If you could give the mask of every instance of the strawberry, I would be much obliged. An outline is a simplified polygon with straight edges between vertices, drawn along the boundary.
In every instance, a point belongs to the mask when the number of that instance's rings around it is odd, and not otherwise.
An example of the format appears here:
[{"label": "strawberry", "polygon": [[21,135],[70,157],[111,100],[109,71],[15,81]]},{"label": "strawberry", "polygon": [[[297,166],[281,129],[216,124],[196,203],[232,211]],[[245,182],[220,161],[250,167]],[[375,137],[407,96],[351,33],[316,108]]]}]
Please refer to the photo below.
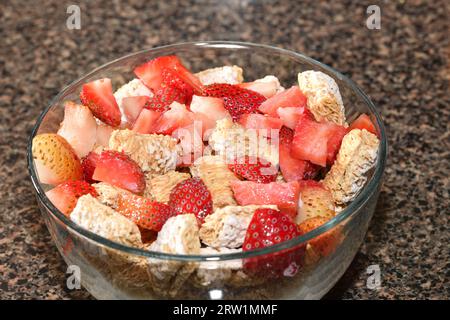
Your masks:
[{"label": "strawberry", "polygon": [[84,180],[90,183],[91,183],[95,182],[92,177],[96,167],[96,165],[98,161],[100,156],[96,153],[92,151],[88,154],[88,155],[81,160],[81,165],[82,167]]},{"label": "strawberry", "polygon": [[120,194],[118,200],[117,211],[132,221],[141,228],[148,230],[159,231],[167,220],[175,214],[169,205],[151,200],[151,199],[131,194]]},{"label": "strawberry", "polygon": [[[311,246],[315,253],[321,256],[327,256],[333,252],[342,240],[342,235],[341,231],[338,226],[333,229],[329,230],[322,234],[310,240],[308,244]],[[326,223],[329,219],[322,217],[313,217],[315,218],[310,218],[300,223],[298,226],[299,231],[303,234],[305,234],[317,228]]]},{"label": "strawberry", "polygon": [[70,102],[65,102],[64,109],[64,118],[60,128],[57,133],[68,141],[75,151],[78,157],[83,157],[89,153],[96,143],[97,133],[97,123],[91,111],[88,107]]},{"label": "strawberry", "polygon": [[143,109],[145,105],[148,101],[150,98],[147,96],[129,96],[131,97],[126,97],[122,99],[122,107],[126,120],[128,124],[133,125]]},{"label": "strawberry", "polygon": [[177,214],[191,213],[195,215],[200,224],[203,223],[205,217],[213,212],[213,204],[211,195],[206,186],[200,178],[190,178],[179,183],[172,189],[169,200],[169,204]]},{"label": "strawberry", "polygon": [[121,120],[121,113],[113,94],[111,80],[107,78],[100,79],[90,82],[83,85],[80,97],[82,104],[90,108],[94,116],[96,117],[105,123],[114,127],[120,126]]},{"label": "strawberry", "polygon": [[240,117],[239,122],[245,129],[268,130],[280,130],[283,124],[282,120],[272,117],[267,116],[260,114],[245,114]]},{"label": "strawberry", "polygon": [[245,114],[258,112],[259,107],[266,99],[264,96],[258,93],[235,85],[218,83],[205,86],[203,89],[203,95],[210,97],[218,97],[223,99],[225,109],[229,111],[234,121],[237,121],[241,115]]},{"label": "strawberry", "polygon": [[198,114],[202,114],[214,121],[220,120],[229,116],[228,111],[224,108],[224,104],[222,98],[209,97],[205,97],[194,95],[191,102],[190,106],[190,110],[194,113]]},{"label": "strawberry", "polygon": [[160,112],[146,109],[143,109],[136,120],[133,125],[132,130],[139,133],[146,134],[152,132],[152,131],[161,115],[162,114]]},{"label": "strawberry", "polygon": [[171,104],[175,101],[183,104],[187,102],[187,98],[183,92],[175,87],[163,86],[157,90],[154,96],[149,98],[144,106],[144,108],[154,111],[160,112],[164,112],[169,110]]},{"label": "strawberry", "polygon": [[75,207],[77,202],[78,198],[86,194],[90,194],[94,197],[97,197],[98,195],[94,187],[84,181],[78,180],[76,181],[69,181],[62,183],[58,185],[54,188],[46,192],[46,195],[56,208],[61,211],[64,215],[69,216]]},{"label": "strawberry", "polygon": [[361,114],[357,119],[352,122],[348,130],[349,131],[350,131],[354,129],[366,129],[367,131],[372,133],[378,136],[378,133],[374,125],[369,116],[365,114]]},{"label": "strawberry", "polygon": [[294,131],[285,126],[282,126],[279,133],[279,143],[282,144],[291,144],[294,136]]},{"label": "strawberry", "polygon": [[312,113],[305,107],[286,107],[284,108],[278,108],[276,112],[278,116],[281,120],[284,126],[285,126],[293,130],[294,130],[299,119],[302,115],[305,115],[314,121],[314,117]]},{"label": "strawberry", "polygon": [[260,183],[265,183],[274,182],[276,179],[278,170],[269,163],[258,158],[246,156],[243,158],[234,159],[234,163],[228,165],[231,171],[242,178],[250,181],[254,181]]},{"label": "strawberry", "polygon": [[235,198],[239,205],[277,205],[279,209],[287,213],[292,217],[295,217],[299,198],[299,185],[297,181],[285,183],[277,182],[265,183],[265,184],[249,181],[232,181],[231,186]]},{"label": "strawberry", "polygon": [[143,243],[143,244],[147,244],[151,243],[156,240],[158,232],[152,230],[139,227],[139,230],[141,235],[141,239]]},{"label": "strawberry", "polygon": [[194,93],[193,88],[181,79],[181,78],[178,74],[174,69],[164,69],[162,72],[162,77],[163,81],[162,86],[166,86],[170,87],[175,88],[181,92],[184,96],[186,101],[184,102],[189,103],[192,99],[192,97]]},{"label": "strawberry", "polygon": [[279,108],[290,107],[306,107],[307,101],[306,97],[300,90],[296,85],[292,87],[279,93],[263,102],[258,109],[263,113],[275,117],[277,116],[277,111]]},{"label": "strawberry", "polygon": [[203,155],[204,146],[202,136],[202,122],[197,121],[185,127],[176,129],[171,136],[179,140],[179,145],[181,148],[181,158],[180,156],[176,159],[180,162],[176,165],[191,166],[195,160]]},{"label": "strawberry", "polygon": [[62,137],[56,134],[50,133],[46,134],[39,134],[33,138],[32,147],[32,153],[36,169],[41,183],[57,185],[68,180],[81,180],[83,175],[80,161],[74,150],[68,142]]},{"label": "strawberry", "polygon": [[97,125],[96,138],[96,145],[106,147],[108,147],[109,143],[109,140],[111,135],[114,130],[114,128],[108,125],[102,123]]},{"label": "strawberry", "polygon": [[299,182],[300,188],[300,196],[299,209],[296,221],[298,223],[310,218],[321,216],[329,220],[335,216],[334,203],[332,196],[329,190],[324,187],[322,183],[312,180],[305,180]]},{"label": "strawberry", "polygon": [[139,165],[128,156],[125,153],[111,150],[106,150],[101,153],[96,164],[92,179],[98,181],[106,182],[110,184],[137,194],[141,194],[144,190],[146,185],[144,175]]},{"label": "strawberry", "polygon": [[347,133],[348,129],[342,126],[337,125],[333,123],[327,123],[328,132],[327,149],[327,164],[331,166],[334,162],[341,145],[343,138]]},{"label": "strawberry", "polygon": [[[289,240],[301,235],[295,223],[286,215],[277,210],[266,208],[256,210],[248,227],[243,245],[243,252],[268,247]],[[246,273],[253,275],[259,275],[265,278],[278,278],[284,276],[293,277],[302,265],[302,261],[304,254],[304,246],[285,250],[274,253],[247,259],[244,260],[244,269]]]},{"label": "strawberry", "polygon": [[185,105],[175,102],[170,105],[170,109],[162,114],[160,118],[156,121],[150,133],[155,133],[169,135],[173,133],[176,129],[188,126],[193,122],[194,118],[194,114],[186,109]]},{"label": "strawberry", "polygon": [[242,83],[238,84],[239,87],[251,90],[258,93],[262,95],[266,98],[270,98],[276,94],[278,88],[277,83],[273,82],[269,82],[255,81],[256,82],[252,82]]}]

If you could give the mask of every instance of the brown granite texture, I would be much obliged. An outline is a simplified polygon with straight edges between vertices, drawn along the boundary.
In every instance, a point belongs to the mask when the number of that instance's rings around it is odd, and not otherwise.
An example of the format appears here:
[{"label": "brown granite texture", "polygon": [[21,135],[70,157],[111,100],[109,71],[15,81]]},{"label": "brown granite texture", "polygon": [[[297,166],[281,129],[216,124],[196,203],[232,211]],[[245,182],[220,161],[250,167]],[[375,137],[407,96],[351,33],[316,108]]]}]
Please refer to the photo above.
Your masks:
[{"label": "brown granite texture", "polygon": [[[144,48],[191,40],[240,40],[274,45],[302,52],[339,70],[353,79],[369,94],[384,116],[390,143],[389,161],[377,210],[365,241],[351,266],[337,285],[326,297],[336,299],[450,299],[449,272],[449,122],[450,118],[449,73],[449,2],[445,0],[433,1],[378,1],[382,11],[381,30],[368,30],[365,25],[367,6],[377,1],[258,1],[254,0],[202,1],[49,1],[19,1],[3,0],[0,4],[0,236],[0,299],[91,299],[85,290],[71,291],[65,289],[65,265],[51,241],[40,215],[26,168],[26,148],[28,136],[39,114],[52,97],[68,83],[107,61]],[[65,23],[67,4],[80,3],[82,16],[82,30],[68,30]],[[366,267],[372,264],[380,264],[382,287],[376,291],[366,288]]]}]

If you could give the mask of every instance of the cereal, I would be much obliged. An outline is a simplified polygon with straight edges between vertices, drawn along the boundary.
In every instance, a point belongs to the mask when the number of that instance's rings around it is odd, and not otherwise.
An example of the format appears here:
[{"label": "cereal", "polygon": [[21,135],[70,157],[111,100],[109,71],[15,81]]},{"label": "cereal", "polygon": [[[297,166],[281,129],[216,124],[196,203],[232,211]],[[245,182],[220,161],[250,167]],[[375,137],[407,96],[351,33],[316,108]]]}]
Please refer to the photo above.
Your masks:
[{"label": "cereal", "polygon": [[191,177],[189,173],[183,173],[175,171],[170,171],[163,175],[151,175],[147,178],[146,185],[146,189],[144,192],[144,196],[155,200],[159,202],[167,203],[169,200],[170,194],[173,188],[179,183]]},{"label": "cereal", "polygon": [[215,83],[220,83],[237,84],[243,82],[243,69],[239,67],[234,65],[235,66],[226,66],[208,69],[202,71],[195,74],[204,85],[207,85]]},{"label": "cereal", "polygon": [[114,209],[117,209],[118,203],[118,199],[121,194],[130,194],[130,192],[126,190],[116,187],[104,182],[100,182],[92,185],[96,190],[98,194],[98,195],[97,199],[103,204],[108,206]]}]

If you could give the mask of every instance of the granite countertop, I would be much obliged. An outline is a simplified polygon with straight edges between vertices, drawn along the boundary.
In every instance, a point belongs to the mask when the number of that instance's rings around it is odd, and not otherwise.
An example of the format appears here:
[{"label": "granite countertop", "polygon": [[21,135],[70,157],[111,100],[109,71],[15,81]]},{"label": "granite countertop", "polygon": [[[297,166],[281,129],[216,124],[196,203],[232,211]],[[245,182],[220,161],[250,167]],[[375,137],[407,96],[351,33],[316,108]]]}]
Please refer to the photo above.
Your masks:
[{"label": "granite countertop", "polygon": [[[384,116],[390,143],[389,160],[377,209],[365,241],[347,272],[326,297],[336,299],[450,299],[449,274],[449,121],[450,117],[449,74],[449,1],[379,1],[381,12],[381,30],[369,30],[366,26],[366,7],[359,1],[274,1],[270,0],[188,1],[79,1],[81,9],[81,30],[69,30],[66,26],[66,2],[44,0],[37,6],[27,1],[6,0],[0,3],[0,33],[2,41],[0,48],[0,271],[0,299],[90,299],[90,295],[84,290],[69,291],[65,286],[65,265],[52,242],[38,208],[26,168],[26,149],[28,137],[37,117],[49,101],[68,83],[105,62],[144,48],[191,40],[240,40],[273,45],[302,52],[343,72],[359,84],[371,97]],[[381,270],[381,288],[374,290],[366,288],[367,266],[378,263]]]}]

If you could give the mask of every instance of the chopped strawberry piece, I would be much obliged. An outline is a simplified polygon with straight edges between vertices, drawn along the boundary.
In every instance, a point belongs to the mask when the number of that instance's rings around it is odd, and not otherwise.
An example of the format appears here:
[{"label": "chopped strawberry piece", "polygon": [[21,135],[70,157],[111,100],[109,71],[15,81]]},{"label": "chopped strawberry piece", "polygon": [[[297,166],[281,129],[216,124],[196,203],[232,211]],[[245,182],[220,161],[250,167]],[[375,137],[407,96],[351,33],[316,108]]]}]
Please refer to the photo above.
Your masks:
[{"label": "chopped strawberry piece", "polygon": [[333,198],[331,192],[324,187],[322,183],[312,180],[305,180],[299,182],[300,188],[300,199],[298,215],[297,214],[296,222],[299,223],[307,219],[320,216],[325,218],[328,220],[335,216],[335,210]]},{"label": "chopped strawberry piece", "polygon": [[156,240],[158,233],[157,231],[152,231],[154,230],[147,229],[140,227],[139,226],[139,230],[141,235],[141,239],[143,244],[149,244]]},{"label": "chopped strawberry piece", "polygon": [[147,96],[134,96],[130,97],[127,97],[123,98],[122,102],[122,106],[124,114],[128,123],[132,125],[133,125],[143,109],[145,105],[148,101],[150,98]]},{"label": "chopped strawberry piece", "polygon": [[92,179],[98,181],[106,182],[117,187],[128,190],[134,193],[139,194],[143,193],[146,185],[144,175],[139,165],[124,153],[111,150],[106,150],[101,153],[95,168]]},{"label": "chopped strawberry piece", "polygon": [[[316,254],[323,257],[327,256],[334,252],[336,248],[342,240],[342,235],[341,231],[338,226],[333,229],[329,230],[322,234],[310,240],[308,243],[312,248]],[[299,230],[303,235],[317,228],[326,223],[328,219],[321,217],[316,217],[305,220],[298,225]]]},{"label": "chopped strawberry piece", "polygon": [[163,81],[163,69],[172,69],[176,64],[181,64],[181,61],[175,56],[162,56],[149,61],[135,68],[134,71],[135,75],[149,88],[155,92],[156,90],[160,88],[161,84]]},{"label": "chopped strawberry piece", "polygon": [[134,123],[132,130],[139,133],[144,134],[151,133],[161,115],[162,114],[160,112],[146,109],[143,109]]},{"label": "chopped strawberry piece", "polygon": [[[256,210],[248,227],[243,245],[243,251],[250,251],[267,247],[293,239],[301,234],[298,229],[297,225],[286,215],[279,211],[267,208],[263,208]],[[305,249],[304,244],[298,247],[252,258],[248,258],[244,260],[244,269],[246,273],[253,275],[259,275],[265,278],[277,278],[285,276],[293,277],[301,267]]]},{"label": "chopped strawberry piece", "polygon": [[284,179],[289,182],[292,181],[299,181],[305,179],[311,179],[315,177],[319,170],[319,166],[315,165],[308,161],[297,159],[291,156],[291,145],[280,144],[280,152],[279,156],[280,166],[280,170],[282,174]]},{"label": "chopped strawberry piece", "polygon": [[332,164],[339,149],[343,137],[346,133],[346,128],[343,127],[330,122],[324,123],[320,123],[310,119],[308,116],[302,115],[299,119],[296,127],[293,142],[292,141],[291,155],[296,158],[302,160],[307,160],[313,163],[324,167],[328,164]]},{"label": "chopped strawberry piece", "polygon": [[174,212],[169,205],[151,200],[151,199],[131,194],[120,194],[118,200],[117,211],[132,221],[141,228],[148,230],[152,230],[157,232],[160,231],[165,222],[171,217],[174,216]]},{"label": "chopped strawberry piece", "polygon": [[113,94],[111,80],[107,78],[96,80],[83,85],[80,97],[82,104],[90,108],[94,116],[96,117],[105,123],[114,127],[120,126],[121,120],[121,113]]},{"label": "chopped strawberry piece", "polygon": [[349,128],[349,132],[350,131],[354,129],[364,129],[378,136],[378,133],[375,126],[368,115],[364,114],[361,114],[357,119],[353,121]]},{"label": "chopped strawberry piece", "polygon": [[186,127],[192,123],[194,119],[193,113],[187,110],[185,106],[181,104],[175,102],[171,104],[171,105],[169,110],[163,113],[156,123],[152,130],[153,134],[154,133],[169,135],[178,128]]},{"label": "chopped strawberry piece", "polygon": [[314,117],[312,113],[305,107],[286,107],[284,108],[278,108],[277,110],[277,114],[278,116],[281,120],[284,126],[285,126],[293,130],[295,129],[295,127],[301,116],[305,115],[309,117],[310,119],[314,120]]},{"label": "chopped strawberry piece", "polygon": [[294,131],[284,126],[280,129],[279,136],[279,143],[282,144],[291,144],[294,136]]},{"label": "chopped strawberry piece", "polygon": [[92,177],[96,167],[96,165],[99,159],[100,155],[92,151],[87,155],[87,156],[82,159],[81,165],[83,170],[83,174],[84,180],[90,183],[91,183],[95,182]]},{"label": "chopped strawberry piece", "polygon": [[203,223],[205,217],[213,212],[213,204],[211,195],[206,186],[200,178],[190,178],[178,183],[172,190],[170,195],[169,204],[177,214],[186,214],[191,213],[195,215],[199,223]]},{"label": "chopped strawberry piece", "polygon": [[225,109],[223,100],[221,98],[211,97],[205,97],[194,95],[191,102],[190,106],[190,110],[194,113],[198,114],[202,114],[207,117],[214,121],[220,120],[229,116],[229,112]]},{"label": "chopped strawberry piece", "polygon": [[274,182],[264,184],[250,181],[232,181],[231,186],[235,197],[239,205],[249,205],[253,204],[258,205],[277,205],[280,209],[284,209],[288,210],[290,214],[296,212],[299,196],[299,185],[297,181],[289,182],[286,183]]},{"label": "chopped strawberry piece", "polygon": [[77,181],[68,181],[58,185],[54,188],[46,192],[46,195],[56,208],[68,217],[75,207],[77,202],[78,198],[86,194],[90,194],[94,197],[97,197],[98,195],[94,187],[93,187],[88,183],[84,181],[79,180]]},{"label": "chopped strawberry piece", "polygon": [[153,97],[150,97],[144,107],[145,108],[153,111],[164,112],[169,110],[170,106],[173,102],[177,102],[183,104],[187,102],[187,98],[183,92],[175,87],[164,86],[158,89]]},{"label": "chopped strawberry piece", "polygon": [[234,159],[234,163],[228,165],[231,171],[233,171],[235,174],[244,179],[260,183],[265,183],[274,182],[276,179],[278,170],[269,163],[258,158],[246,156],[243,158]]},{"label": "chopped strawberry piece", "polygon": [[294,86],[289,89],[281,92],[263,102],[259,108],[262,113],[267,114],[274,117],[277,117],[277,109],[287,107],[306,107],[307,101],[306,97],[300,90],[297,86]]},{"label": "chopped strawberry piece", "polygon": [[178,90],[183,94],[185,101],[184,103],[190,103],[192,99],[194,92],[193,88],[181,79],[181,78],[175,70],[171,69],[164,69],[162,74],[163,80],[163,84],[162,82],[161,86],[165,86],[177,89]]},{"label": "chopped strawberry piece", "polygon": [[114,130],[114,128],[108,125],[102,123],[97,125],[96,138],[96,144],[99,146],[108,147],[109,143],[109,140],[111,135]]},{"label": "chopped strawberry piece", "polygon": [[66,102],[64,106],[64,118],[60,128],[57,133],[68,141],[80,158],[88,154],[92,149],[96,143],[97,131],[97,123],[91,111],[88,107],[70,102]]},{"label": "chopped strawberry piece", "polygon": [[239,87],[254,91],[262,95],[266,98],[269,98],[273,96],[277,93],[277,89],[278,89],[277,83],[273,82],[266,82],[254,81],[256,82],[252,82],[242,83],[238,84]]},{"label": "chopped strawberry piece", "polygon": [[176,165],[183,166],[188,166],[192,165],[195,160],[203,155],[203,151],[204,147],[202,136],[203,129],[202,126],[202,122],[196,121],[186,127],[176,129],[172,134],[172,136],[180,141],[179,144],[182,150],[182,156],[178,158],[179,163]]},{"label": "chopped strawberry piece", "polygon": [[229,84],[218,83],[205,86],[203,89],[203,96],[223,98],[225,110],[228,110],[234,121],[236,121],[244,114],[253,113],[257,112],[260,105],[266,100],[265,97],[258,93],[238,86]]},{"label": "chopped strawberry piece", "polygon": [[264,136],[271,137],[272,135],[271,130],[276,130],[277,133],[281,128],[283,123],[279,118],[270,117],[260,114],[245,114],[240,117],[239,122],[245,129],[253,129],[258,130],[258,133],[263,133]]}]

